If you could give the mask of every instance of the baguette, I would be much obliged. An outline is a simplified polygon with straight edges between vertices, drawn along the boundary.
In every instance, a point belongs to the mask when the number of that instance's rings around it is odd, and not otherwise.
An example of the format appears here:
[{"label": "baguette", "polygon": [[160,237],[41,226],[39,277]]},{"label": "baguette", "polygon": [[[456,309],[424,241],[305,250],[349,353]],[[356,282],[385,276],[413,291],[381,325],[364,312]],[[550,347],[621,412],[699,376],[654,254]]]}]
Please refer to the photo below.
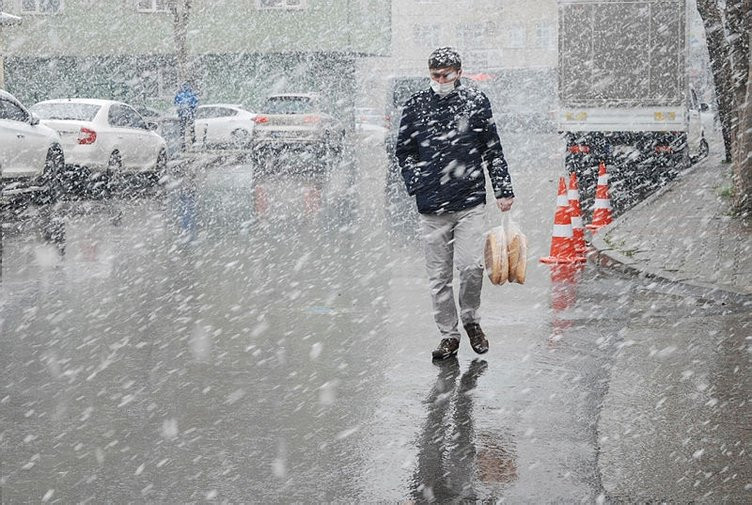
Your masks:
[{"label": "baguette", "polygon": [[516,276],[517,266],[520,256],[520,235],[516,234],[511,240],[508,245],[508,253],[509,273],[508,278],[509,282],[516,282]]},{"label": "baguette", "polygon": [[516,266],[514,277],[516,282],[520,284],[524,284],[526,280],[527,251],[527,239],[523,234],[518,235],[519,239],[518,259]]},{"label": "baguette", "polygon": [[492,230],[486,237],[484,252],[486,271],[492,283],[498,285],[503,284],[508,280],[509,274],[509,267],[508,254],[505,237],[503,233],[494,233]]}]

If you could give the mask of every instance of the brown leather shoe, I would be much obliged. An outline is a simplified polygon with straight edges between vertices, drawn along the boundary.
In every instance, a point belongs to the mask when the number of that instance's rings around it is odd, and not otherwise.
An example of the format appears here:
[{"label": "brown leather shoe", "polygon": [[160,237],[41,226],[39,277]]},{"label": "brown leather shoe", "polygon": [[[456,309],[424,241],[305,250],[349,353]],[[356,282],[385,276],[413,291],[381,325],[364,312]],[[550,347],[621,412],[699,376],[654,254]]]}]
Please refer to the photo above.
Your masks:
[{"label": "brown leather shoe", "polygon": [[438,347],[432,352],[432,356],[434,360],[442,360],[456,355],[458,351],[459,345],[459,340],[450,338],[444,338],[440,343]]},{"label": "brown leather shoe", "polygon": [[485,334],[478,323],[471,323],[464,326],[470,341],[471,346],[476,353],[483,354],[489,350],[489,344]]}]

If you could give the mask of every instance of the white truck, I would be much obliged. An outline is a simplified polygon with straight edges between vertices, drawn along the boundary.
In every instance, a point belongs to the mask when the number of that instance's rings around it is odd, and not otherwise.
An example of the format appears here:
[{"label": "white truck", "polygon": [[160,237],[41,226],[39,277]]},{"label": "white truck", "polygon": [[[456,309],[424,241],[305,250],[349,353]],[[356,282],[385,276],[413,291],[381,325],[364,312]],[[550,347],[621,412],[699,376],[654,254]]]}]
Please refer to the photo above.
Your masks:
[{"label": "white truck", "polygon": [[700,111],[708,106],[700,103],[688,83],[687,58],[688,53],[687,8],[685,0],[558,0],[559,28],[559,111],[558,128],[565,136],[567,145],[566,162],[568,171],[577,173],[586,198],[591,197],[595,185],[598,162],[605,161],[617,186],[611,195],[617,207],[629,205],[674,175],[694,157],[707,154],[708,145],[703,132]]}]

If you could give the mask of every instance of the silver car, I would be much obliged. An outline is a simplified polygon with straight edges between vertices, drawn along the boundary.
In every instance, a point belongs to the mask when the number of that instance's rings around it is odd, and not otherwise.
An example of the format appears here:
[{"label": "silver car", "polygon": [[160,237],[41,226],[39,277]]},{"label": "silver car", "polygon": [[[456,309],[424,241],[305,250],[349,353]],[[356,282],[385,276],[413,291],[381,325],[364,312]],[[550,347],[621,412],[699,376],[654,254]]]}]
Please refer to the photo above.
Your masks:
[{"label": "silver car", "polygon": [[254,119],[255,127],[252,143],[253,152],[260,156],[295,149],[310,151],[322,156],[327,156],[341,153],[345,132],[344,127],[338,119],[323,111],[320,96],[314,93],[303,94],[279,94],[269,96]]}]

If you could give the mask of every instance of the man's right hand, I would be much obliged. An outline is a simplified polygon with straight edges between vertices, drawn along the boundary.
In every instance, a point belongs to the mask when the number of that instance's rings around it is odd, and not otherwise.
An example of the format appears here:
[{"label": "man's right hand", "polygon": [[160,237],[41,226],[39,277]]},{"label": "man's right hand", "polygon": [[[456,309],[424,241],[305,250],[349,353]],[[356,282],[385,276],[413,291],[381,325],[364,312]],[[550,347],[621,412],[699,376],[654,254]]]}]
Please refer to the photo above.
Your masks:
[{"label": "man's right hand", "polygon": [[513,205],[514,199],[513,197],[509,198],[499,198],[496,200],[498,208],[503,212],[509,211]]}]

